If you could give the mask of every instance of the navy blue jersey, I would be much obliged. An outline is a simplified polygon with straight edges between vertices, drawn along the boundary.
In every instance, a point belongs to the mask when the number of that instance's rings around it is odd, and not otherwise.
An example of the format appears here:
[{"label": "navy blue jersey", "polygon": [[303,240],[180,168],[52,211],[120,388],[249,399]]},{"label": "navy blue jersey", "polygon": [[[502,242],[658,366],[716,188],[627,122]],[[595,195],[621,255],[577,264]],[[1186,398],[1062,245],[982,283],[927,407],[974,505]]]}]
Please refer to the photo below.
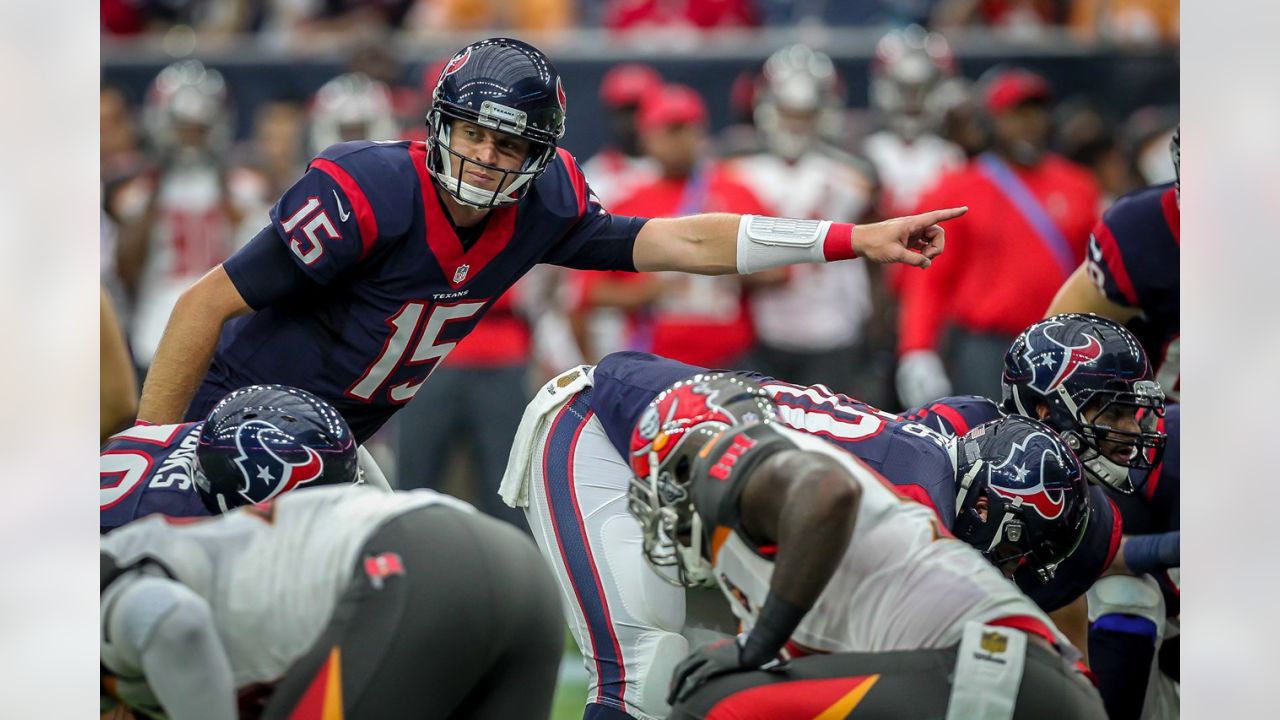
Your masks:
[{"label": "navy blue jersey", "polygon": [[1067,605],[1085,593],[1111,564],[1119,548],[1124,530],[1120,511],[1100,486],[1090,484],[1087,500],[1090,507],[1090,514],[1084,537],[1074,552],[1057,566],[1054,576],[1048,583],[1042,583],[1036,572],[1019,570],[1014,575],[1014,582],[1042,609],[1051,612]]},{"label": "navy blue jersey", "polygon": [[949,437],[953,437],[966,434],[972,428],[989,421],[1003,417],[998,405],[986,397],[974,395],[944,397],[927,405],[905,411],[902,415],[904,419],[921,423]]},{"label": "navy blue jersey", "polygon": [[1157,379],[1170,397],[1177,398],[1180,324],[1180,212],[1173,183],[1138,190],[1119,199],[1104,215],[1094,230],[1090,240],[1087,268],[1096,285],[1112,302],[1141,310],[1143,315],[1127,324],[1143,345],[1157,374]]},{"label": "navy blue jersey", "polygon": [[233,320],[224,328],[209,372],[188,411],[187,420],[201,419],[226,392],[249,384],[278,383],[303,388],[330,402],[344,415],[358,440],[364,442],[400,407],[410,400],[434,368],[473,328],[497,298],[538,262],[583,269],[634,271],[632,248],[644,219],[611,216],[595,201],[574,158],[563,150],[519,203],[490,210],[472,243],[462,243],[427,169],[424,142],[358,142],[338,144],[322,153],[270,211],[271,226],[223,264],[229,277],[255,312]]},{"label": "navy blue jersey", "polygon": [[139,425],[112,436],[100,452],[100,531],[104,533],[147,515],[158,513],[171,517],[202,517],[211,515],[194,483],[195,452],[203,422],[169,425]]},{"label": "navy blue jersey", "polygon": [[[949,528],[956,514],[954,469],[945,437],[922,424],[906,420],[855,399],[832,392],[824,386],[800,386],[745,371],[741,374],[761,383],[778,406],[785,425],[823,438],[854,455],[897,487],[900,493],[934,508]],[[663,390],[678,381],[708,370],[646,353],[620,352],[605,356],[595,368],[591,404],[613,446],[626,458],[632,430],[646,406]]]}]

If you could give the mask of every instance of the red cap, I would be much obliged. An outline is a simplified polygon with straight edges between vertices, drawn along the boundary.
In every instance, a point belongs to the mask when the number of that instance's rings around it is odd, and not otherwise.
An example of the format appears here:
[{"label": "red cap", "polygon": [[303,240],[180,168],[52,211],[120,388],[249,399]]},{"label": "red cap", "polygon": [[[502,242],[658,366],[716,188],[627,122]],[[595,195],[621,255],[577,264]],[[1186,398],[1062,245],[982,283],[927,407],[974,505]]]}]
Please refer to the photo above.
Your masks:
[{"label": "red cap", "polygon": [[636,119],[636,125],[642,132],[675,124],[693,124],[702,125],[707,122],[707,111],[705,103],[700,95],[689,86],[677,84],[669,84],[661,87],[658,91],[648,95],[641,102]]},{"label": "red cap", "polygon": [[1041,75],[1025,69],[1013,69],[1003,71],[991,78],[985,90],[984,97],[987,108],[991,113],[1000,113],[1031,100],[1048,100],[1050,96],[1050,87],[1048,81]]},{"label": "red cap", "polygon": [[655,69],[648,65],[637,63],[626,63],[614,67],[604,76],[600,90],[600,99],[605,105],[613,108],[639,104],[645,96],[657,91],[662,85],[662,78]]}]

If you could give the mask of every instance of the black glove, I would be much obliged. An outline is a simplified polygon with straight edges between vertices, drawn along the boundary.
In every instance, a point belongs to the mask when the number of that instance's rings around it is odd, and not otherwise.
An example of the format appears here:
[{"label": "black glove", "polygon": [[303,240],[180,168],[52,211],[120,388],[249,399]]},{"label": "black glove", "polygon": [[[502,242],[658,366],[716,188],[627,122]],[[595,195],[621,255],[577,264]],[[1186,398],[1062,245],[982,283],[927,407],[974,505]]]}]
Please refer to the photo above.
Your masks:
[{"label": "black glove", "polygon": [[726,639],[700,647],[683,660],[674,671],[670,690],[667,697],[667,703],[672,706],[688,697],[704,684],[716,677],[727,674],[755,669],[742,663],[739,643],[732,639]]}]

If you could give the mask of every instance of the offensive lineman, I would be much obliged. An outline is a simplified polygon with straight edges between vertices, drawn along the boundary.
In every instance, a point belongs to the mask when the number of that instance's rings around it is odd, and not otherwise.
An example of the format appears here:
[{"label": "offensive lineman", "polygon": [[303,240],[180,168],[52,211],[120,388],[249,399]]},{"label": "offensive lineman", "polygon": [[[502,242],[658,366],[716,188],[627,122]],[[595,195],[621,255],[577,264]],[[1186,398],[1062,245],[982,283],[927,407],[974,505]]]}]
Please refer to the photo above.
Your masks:
[{"label": "offensive lineman", "polygon": [[245,387],[228,395],[200,422],[166,425],[137,425],[111,436],[100,452],[100,530],[104,533],[155,512],[170,517],[200,517],[219,514],[234,507],[266,501],[296,488],[357,482],[361,475],[357,468],[358,451],[348,425],[331,405],[303,390],[275,385]]},{"label": "offensive lineman", "polygon": [[563,639],[554,584],[527,538],[511,526],[476,512],[470,505],[426,489],[390,494],[375,489],[332,487],[294,493],[203,521],[176,524],[161,516],[147,517],[103,537],[101,555],[101,651],[104,698],[148,713],[189,720],[231,720],[236,717],[289,718],[545,718],[549,714]]},{"label": "offensive lineman", "polygon": [[138,417],[157,424],[199,418],[229,389],[253,383],[278,382],[304,387],[333,404],[350,424],[358,442],[363,442],[414,395],[434,367],[474,326],[495,300],[536,263],[631,271],[679,270],[705,274],[745,273],[797,263],[841,260],[857,257],[926,267],[943,250],[944,232],[938,223],[964,214],[962,207],[862,226],[720,214],[653,220],[612,216],[595,201],[575,159],[556,145],[564,132],[565,98],[558,73],[543,53],[517,39],[493,38],[468,45],[452,58],[438,79],[428,117],[428,142],[346,143],[328,148],[270,211],[271,224],[243,249],[186,290],[176,306],[144,387]]}]

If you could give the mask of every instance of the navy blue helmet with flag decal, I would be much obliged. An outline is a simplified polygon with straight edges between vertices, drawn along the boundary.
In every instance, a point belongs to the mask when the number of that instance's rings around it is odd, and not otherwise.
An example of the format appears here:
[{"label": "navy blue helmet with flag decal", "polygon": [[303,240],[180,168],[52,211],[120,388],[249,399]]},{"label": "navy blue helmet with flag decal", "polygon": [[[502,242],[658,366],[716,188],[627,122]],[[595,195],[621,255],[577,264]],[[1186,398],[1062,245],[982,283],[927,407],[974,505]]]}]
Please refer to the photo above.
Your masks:
[{"label": "navy blue helmet with flag decal", "polygon": [[257,385],[239,389],[227,395],[211,412],[203,426],[196,450],[195,482],[213,512],[224,512],[233,507],[264,502],[299,487],[357,482],[358,477],[355,439],[345,420],[330,404],[306,391],[282,385]]},{"label": "navy blue helmet with flag decal", "polygon": [[[509,38],[490,38],[464,47],[445,65],[435,86],[426,122],[428,127],[428,168],[444,190],[460,202],[473,207],[486,208],[517,202],[553,159],[565,126],[566,100],[559,74],[548,58],[532,45]],[[530,142],[530,149],[522,166],[514,171],[475,161],[457,152],[451,146],[451,124],[455,119],[518,136]],[[500,180],[493,190],[483,189],[464,182],[466,163],[471,163],[497,176]],[[458,157],[460,164],[455,177],[450,157]]]},{"label": "navy blue helmet with flag decal", "polygon": [[980,425],[955,441],[958,484],[956,505],[957,515],[953,530],[956,537],[974,546],[995,565],[1010,572],[1027,563],[1044,582],[1052,579],[1055,567],[1075,550],[1084,535],[1089,518],[1088,487],[1078,458],[1048,426],[1028,418],[1012,415]]},{"label": "navy blue helmet with flag decal", "polygon": [[1002,405],[1003,411],[1040,419],[1057,431],[1078,455],[1090,478],[1126,494],[1145,483],[1146,476],[1161,460],[1166,437],[1156,429],[1165,408],[1163,392],[1154,378],[1147,356],[1136,336],[1117,322],[1092,314],[1067,313],[1044,319],[1030,326],[1013,342],[1004,359]]}]

